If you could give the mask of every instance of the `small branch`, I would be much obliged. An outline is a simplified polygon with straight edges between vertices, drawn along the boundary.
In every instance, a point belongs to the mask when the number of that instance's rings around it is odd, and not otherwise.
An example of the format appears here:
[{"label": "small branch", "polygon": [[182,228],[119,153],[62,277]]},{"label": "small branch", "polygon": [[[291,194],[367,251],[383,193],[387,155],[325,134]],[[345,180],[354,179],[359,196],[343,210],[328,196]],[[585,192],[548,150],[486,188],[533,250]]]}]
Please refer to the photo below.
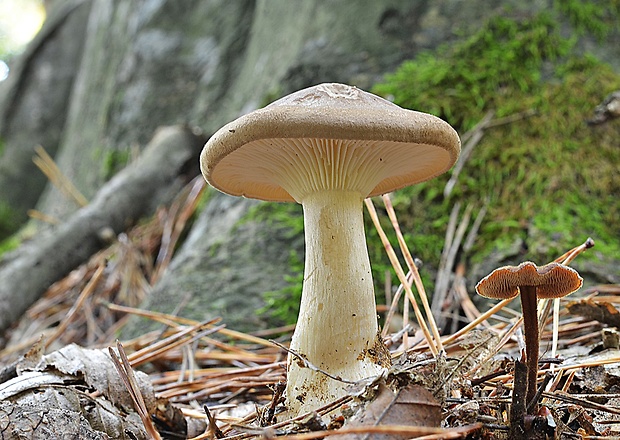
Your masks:
[{"label": "small branch", "polygon": [[270,340],[270,342],[282,349],[303,363],[304,367],[316,372],[319,372],[332,379],[343,383],[352,384],[357,384],[358,382],[344,379],[339,376],[335,376],[315,366],[302,356],[296,352],[273,340]]}]

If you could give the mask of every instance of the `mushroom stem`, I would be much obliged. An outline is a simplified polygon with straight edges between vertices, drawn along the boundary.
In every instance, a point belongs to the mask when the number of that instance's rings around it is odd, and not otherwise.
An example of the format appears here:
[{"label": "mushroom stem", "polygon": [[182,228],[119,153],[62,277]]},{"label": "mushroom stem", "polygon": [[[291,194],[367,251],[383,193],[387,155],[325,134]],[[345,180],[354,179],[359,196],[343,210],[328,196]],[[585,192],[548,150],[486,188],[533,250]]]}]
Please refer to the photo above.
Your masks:
[{"label": "mushroom stem", "polygon": [[[385,349],[378,336],[374,290],[363,225],[363,196],[357,191],[322,190],[305,196],[301,201],[304,212],[306,247],[305,270],[300,312],[296,329],[291,342],[291,349],[307,359],[312,364],[322,370],[348,381],[355,381],[380,374],[389,363],[389,356],[385,356]],[[289,358],[286,394],[289,408],[294,414],[312,410],[334,399],[345,395],[347,384],[330,378],[319,371],[305,368],[293,359]]]},{"label": "mushroom stem", "polygon": [[538,363],[539,349],[538,314],[537,313],[537,286],[520,286],[522,310],[523,315],[526,351],[527,380],[526,406],[528,409],[528,414],[535,415],[537,412],[537,406],[531,403],[536,394],[537,390]]}]

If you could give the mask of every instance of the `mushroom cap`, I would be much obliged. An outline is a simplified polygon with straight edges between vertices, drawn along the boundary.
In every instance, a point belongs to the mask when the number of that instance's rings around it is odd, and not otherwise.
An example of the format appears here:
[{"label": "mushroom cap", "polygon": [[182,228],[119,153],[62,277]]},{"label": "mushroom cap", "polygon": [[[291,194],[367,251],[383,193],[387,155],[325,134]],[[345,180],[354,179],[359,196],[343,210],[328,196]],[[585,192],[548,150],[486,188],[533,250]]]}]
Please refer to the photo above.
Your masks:
[{"label": "mushroom cap", "polygon": [[[412,184],[430,179],[447,171],[456,161],[460,152],[460,140],[454,129],[444,121],[432,115],[404,109],[380,97],[348,85],[332,83],[314,86],[286,96],[263,108],[240,117],[221,128],[207,142],[201,154],[201,170],[207,181],[220,191],[233,195],[272,201],[295,201],[287,184],[298,175],[308,174],[305,179],[318,187],[326,183],[313,181],[323,179],[336,189],[348,190],[351,186],[368,196],[380,195]],[[357,182],[349,175],[357,169],[368,169],[368,173]]]},{"label": "mushroom cap", "polygon": [[518,295],[520,286],[537,286],[537,297],[541,299],[559,298],[567,295],[579,289],[583,282],[577,271],[567,266],[557,263],[551,263],[539,267],[531,262],[524,262],[517,266],[507,266],[496,269],[480,281],[476,286],[477,293],[484,297],[496,299],[505,299],[512,298]]}]

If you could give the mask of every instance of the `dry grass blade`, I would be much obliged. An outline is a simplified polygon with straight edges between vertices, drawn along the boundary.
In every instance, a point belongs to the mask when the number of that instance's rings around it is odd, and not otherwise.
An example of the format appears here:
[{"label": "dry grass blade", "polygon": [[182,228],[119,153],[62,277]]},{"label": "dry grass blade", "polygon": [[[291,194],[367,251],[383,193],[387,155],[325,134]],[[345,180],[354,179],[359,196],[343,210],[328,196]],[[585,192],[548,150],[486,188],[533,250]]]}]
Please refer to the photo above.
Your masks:
[{"label": "dry grass blade", "polygon": [[171,206],[164,225],[161,241],[161,246],[156,260],[155,269],[150,280],[152,285],[158,280],[163,272],[168,266],[172,258],[175,249],[188,221],[194,213],[204,189],[206,186],[206,182],[202,176],[197,176],[184,188],[180,195],[176,197]]},{"label": "dry grass blade", "polygon": [[290,349],[275,341],[270,341],[275,345],[279,347],[297,359],[297,361],[303,363],[304,367],[309,369],[315,372],[319,372],[332,379],[344,383],[351,384],[355,384],[358,382],[354,381],[346,380],[338,376],[335,376],[323,370],[311,363],[304,357],[298,353]]},{"label": "dry grass blade", "polygon": [[161,440],[160,435],[153,425],[142,395],[136,380],[131,366],[121,343],[117,341],[117,350],[121,360],[110,346],[109,353],[118,372],[131,396],[134,406],[140,417],[145,427],[147,434],[154,440]]},{"label": "dry grass blade", "polygon": [[105,269],[105,265],[100,265],[81,293],[76,301],[67,314],[66,318],[62,320],[52,335],[48,339],[45,344],[46,349],[62,334],[63,334],[71,322],[73,317],[83,306],[86,299],[93,294],[94,291],[101,279]]},{"label": "dry grass blade", "polygon": [[[395,293],[392,299],[387,315],[385,319],[384,325],[381,336],[384,338],[386,338],[390,329],[390,324],[397,309],[400,298],[404,289],[404,285],[400,284]],[[406,276],[407,283],[410,287],[413,281],[411,271]]]},{"label": "dry grass blade", "polygon": [[433,355],[438,355],[438,350],[434,342],[427,325],[421,312],[411,288],[407,282],[407,278],[389,241],[386,234],[381,225],[375,208],[371,199],[367,198],[365,201],[366,206],[374,225],[379,235],[393,267],[400,282],[403,286],[408,299],[413,306],[417,321],[421,328],[427,343]]},{"label": "dry grass blade", "polygon": [[443,347],[439,331],[429,304],[426,292],[415,263],[406,243],[398,222],[393,206],[390,199],[389,194],[384,194],[382,198],[398,240],[399,246],[412,276],[426,315],[427,320],[435,341],[436,345],[438,351],[443,351]]},{"label": "dry grass blade", "polygon": [[39,145],[35,147],[35,151],[36,155],[33,157],[33,161],[38,168],[42,171],[52,184],[60,190],[64,195],[73,200],[81,207],[86,206],[88,201],[65,175],[61,171],[43,147]]},{"label": "dry grass blade", "polygon": [[60,220],[56,217],[49,215],[37,210],[33,209],[29,209],[27,212],[28,217],[32,219],[41,221],[48,224],[55,225],[60,224]]},{"label": "dry grass blade", "polygon": [[[225,437],[226,440],[241,440],[260,435],[264,435],[268,431],[272,432],[277,429],[285,427],[290,425],[294,426],[298,422],[307,418],[312,415],[312,412],[307,412],[291,419],[280,422],[269,426],[264,429],[258,429],[255,427],[249,427],[238,425],[233,426],[236,429],[246,431],[245,433]],[[316,409],[315,412],[321,416],[323,416],[349,402],[353,399],[351,396],[344,396],[326,404],[321,407]],[[252,417],[248,417],[243,421],[248,422],[252,420]]]},{"label": "dry grass blade", "polygon": [[[208,328],[221,320],[217,318],[206,322],[198,324],[174,334],[164,340],[151,344],[129,356],[131,365],[135,367],[154,360],[158,358],[163,354],[175,348],[179,347],[192,341],[199,337],[216,332],[224,328],[222,326],[209,329]],[[208,330],[208,333],[202,333]]]},{"label": "dry grass blade", "polygon": [[[456,228],[453,232],[446,235],[453,239],[450,241],[446,240],[444,244],[444,249],[440,263],[440,268],[437,275],[436,284],[433,300],[433,310],[437,316],[441,316],[442,309],[442,305],[447,297],[449,290],[450,281],[455,261],[466,231],[469,225],[473,206],[468,204],[460,221],[457,226],[456,222],[450,222],[450,226]],[[458,218],[458,214],[460,210],[460,205],[455,205],[451,214],[451,218]]]},{"label": "dry grass blade", "polygon": [[[553,261],[556,262],[561,262],[561,264],[566,265],[570,264],[579,254],[594,246],[594,241],[592,238],[588,237],[584,243],[575,247]],[[559,314],[560,308],[560,299],[558,298],[553,300],[553,319],[552,342],[551,356],[554,357],[556,356],[558,341]],[[545,321],[546,316],[543,314],[540,321]],[[539,327],[542,331],[543,326],[539,323]]]},{"label": "dry grass blade", "polygon": [[502,301],[498,303],[490,309],[483,313],[477,318],[466,326],[460,330],[444,339],[444,344],[448,344],[453,342],[457,340],[464,335],[476,327],[507,306],[511,302],[515,299],[511,298]]},{"label": "dry grass blade", "polygon": [[472,129],[463,136],[463,142],[465,142],[456,164],[453,168],[451,177],[444,187],[444,197],[448,199],[457,181],[459,175],[470,156],[475,146],[479,143],[483,136],[485,130],[489,125],[494,115],[494,111],[488,111],[485,115]]},{"label": "dry grass blade", "polygon": [[[189,325],[193,326],[201,324],[197,321],[169,314],[151,311],[142,310],[137,308],[116,305],[107,302],[106,306],[111,310],[118,311],[148,318],[171,327],[176,327],[180,325]],[[239,340],[261,345],[267,347],[272,347],[273,345],[270,341],[256,336],[229,329],[224,328],[218,331],[220,334]]]}]

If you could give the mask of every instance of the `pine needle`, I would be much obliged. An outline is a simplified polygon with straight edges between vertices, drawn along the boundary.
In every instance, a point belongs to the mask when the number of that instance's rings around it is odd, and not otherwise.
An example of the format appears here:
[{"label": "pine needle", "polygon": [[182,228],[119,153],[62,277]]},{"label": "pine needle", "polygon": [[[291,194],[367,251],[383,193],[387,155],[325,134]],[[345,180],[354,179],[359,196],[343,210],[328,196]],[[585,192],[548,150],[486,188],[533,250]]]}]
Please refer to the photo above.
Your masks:
[{"label": "pine needle", "polygon": [[45,150],[42,146],[39,145],[34,147],[36,155],[32,158],[35,164],[55,187],[59,189],[64,195],[78,204],[81,207],[88,205],[88,201],[84,195],[78,190],[65,174],[63,174],[49,154]]},{"label": "pine needle", "polygon": [[415,315],[429,347],[435,357],[438,353],[438,349],[434,342],[427,325],[421,312],[411,288],[407,282],[407,278],[393,248],[392,247],[386,234],[381,225],[375,208],[370,197],[365,200],[366,206],[375,227],[380,236],[382,242],[392,265],[400,282],[404,287],[406,295],[414,310]]}]

